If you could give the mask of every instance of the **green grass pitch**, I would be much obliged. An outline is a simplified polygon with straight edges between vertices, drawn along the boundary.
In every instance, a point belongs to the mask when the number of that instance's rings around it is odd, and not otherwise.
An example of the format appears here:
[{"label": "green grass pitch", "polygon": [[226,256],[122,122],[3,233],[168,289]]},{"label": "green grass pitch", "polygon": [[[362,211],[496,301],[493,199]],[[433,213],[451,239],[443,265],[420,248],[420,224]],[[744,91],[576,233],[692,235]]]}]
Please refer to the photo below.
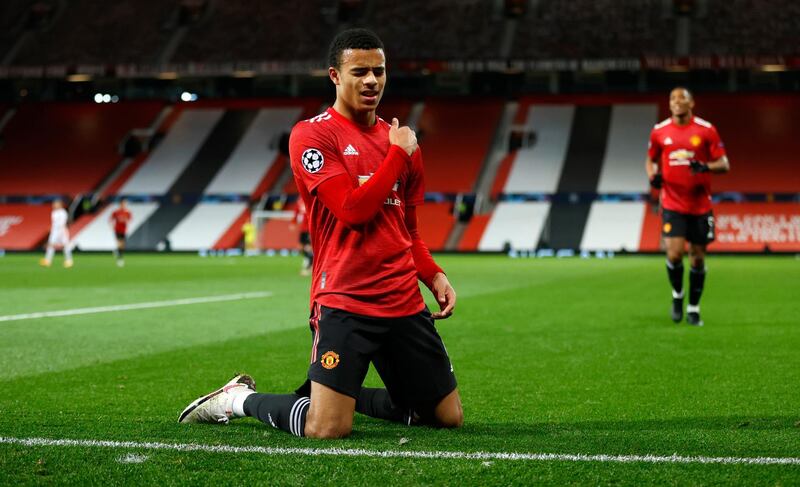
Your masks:
[{"label": "green grass pitch", "polygon": [[[301,440],[247,418],[227,425],[178,425],[176,416],[187,403],[223,383],[237,370],[250,372],[264,392],[289,392],[305,378],[310,342],[307,321],[308,278],[299,277],[299,257],[203,258],[193,255],[130,255],[124,268],[116,268],[111,255],[77,255],[74,269],[37,267],[38,254],[0,257],[0,316],[47,311],[262,291],[273,295],[256,299],[0,322],[0,437],[122,441],[288,448],[355,448],[376,451],[470,452],[800,458],[800,260],[793,257],[711,257],[702,309],[706,327],[675,325],[669,319],[670,296],[662,257],[619,257],[615,259],[512,259],[502,256],[438,256],[459,294],[455,317],[438,323],[454,364],[465,409],[465,426],[457,431],[411,428],[357,416],[352,437],[337,441]],[[358,485],[701,484],[800,485],[799,464],[777,465],[531,460],[360,457],[158,450],[140,447],[40,446],[0,443],[0,485],[41,484],[109,484]],[[372,372],[367,385],[380,384]]]}]

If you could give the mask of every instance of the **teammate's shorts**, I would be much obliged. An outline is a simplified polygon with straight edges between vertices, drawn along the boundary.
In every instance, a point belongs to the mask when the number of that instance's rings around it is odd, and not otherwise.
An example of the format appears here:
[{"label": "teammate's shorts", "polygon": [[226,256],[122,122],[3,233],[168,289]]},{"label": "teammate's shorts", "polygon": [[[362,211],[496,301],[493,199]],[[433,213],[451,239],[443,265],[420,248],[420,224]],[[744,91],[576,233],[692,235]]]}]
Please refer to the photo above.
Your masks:
[{"label": "teammate's shorts", "polygon": [[[312,348],[308,379],[357,399],[371,361],[383,381],[394,403],[403,408],[430,409],[456,388],[456,379],[445,347],[427,307],[416,315],[398,318],[373,318],[315,304],[312,309],[310,320],[312,335]],[[298,389],[298,394],[307,395],[309,383]]]},{"label": "teammate's shorts", "polygon": [[690,242],[696,244],[705,245],[713,241],[715,237],[714,217],[712,211],[702,215],[694,215],[681,213],[665,209],[662,212],[662,233],[664,237],[683,237]]},{"label": "teammate's shorts", "polygon": [[69,232],[65,231],[51,231],[48,240],[48,244],[52,245],[56,245],[67,246],[69,243]]},{"label": "teammate's shorts", "polygon": [[117,240],[122,240],[123,242],[126,238],[126,232],[122,231],[124,232],[115,232],[115,236]]},{"label": "teammate's shorts", "polygon": [[310,236],[309,232],[305,231],[299,233],[299,241],[301,245],[307,245],[311,243]]}]

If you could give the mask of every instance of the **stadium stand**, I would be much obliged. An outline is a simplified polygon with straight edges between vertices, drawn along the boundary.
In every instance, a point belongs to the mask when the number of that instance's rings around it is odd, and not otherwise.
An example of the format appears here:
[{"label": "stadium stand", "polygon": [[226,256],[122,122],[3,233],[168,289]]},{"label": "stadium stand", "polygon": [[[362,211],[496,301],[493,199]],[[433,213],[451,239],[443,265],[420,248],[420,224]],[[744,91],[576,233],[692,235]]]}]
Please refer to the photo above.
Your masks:
[{"label": "stadium stand", "polygon": [[201,203],[195,206],[191,210],[169,233],[167,237],[173,250],[192,250],[213,248],[231,225],[248,207],[247,203],[232,203],[220,202],[218,203]]},{"label": "stadium stand", "polygon": [[460,240],[457,245],[457,250],[465,252],[472,252],[477,251],[482,237],[493,213],[486,213],[484,214],[478,214],[473,216],[464,230]]},{"label": "stadium stand", "polygon": [[309,59],[317,59],[322,63],[327,51],[327,47],[335,32],[335,24],[325,14],[336,9],[336,2],[332,0],[310,0],[299,2],[292,0],[273,0],[266,2],[259,0],[238,0],[232,1],[215,2],[212,13],[207,20],[199,23],[183,41],[171,61],[176,62],[229,62],[233,60],[243,61]]},{"label": "stadium stand", "polygon": [[[535,144],[517,150],[500,166],[492,191],[494,195],[521,193],[584,193],[641,195],[650,192],[642,168],[649,133],[654,123],[669,116],[663,97],[648,96],[552,97],[548,105],[535,98],[521,100],[517,121],[525,131],[535,134]],[[790,134],[800,112],[796,97],[752,95],[703,95],[698,97],[697,115],[713,121],[718,128],[731,156],[733,169],[730,174],[714,177],[714,192],[795,193],[800,186],[800,174],[792,170],[791,155],[799,150],[797,139]],[[599,250],[658,251],[660,219],[652,206],[638,198],[634,201],[559,202],[550,206],[548,214],[522,225],[544,226],[534,242],[520,238],[513,224],[499,224],[512,219],[507,209],[517,202],[500,202],[493,214],[473,218],[458,246],[459,250],[490,249],[498,250],[506,242],[515,245],[527,244],[526,249],[545,247]],[[604,142],[598,140],[590,162],[583,153],[572,175],[597,172],[596,179],[588,178],[582,181],[571,176],[565,161],[570,158],[570,147],[580,140],[575,121],[576,107],[607,106],[607,129],[593,123],[593,130],[605,133]],[[734,250],[741,247],[716,244],[714,248]],[[583,152],[592,144],[582,141]],[[782,231],[777,223],[771,228],[778,233]],[[564,214],[554,217],[554,211],[560,209]]]},{"label": "stadium stand", "polygon": [[797,30],[800,17],[800,3],[791,1],[725,0],[706,0],[705,12],[691,23],[691,49],[694,54],[703,55],[792,55],[800,53],[800,45],[797,41]]},{"label": "stadium stand", "polygon": [[503,106],[501,102],[496,100],[470,100],[468,104],[458,99],[436,99],[426,101],[418,126],[422,134],[423,157],[426,163],[425,168],[426,192],[463,193],[472,191],[489,148],[497,122],[501,114]]},{"label": "stadium stand", "polygon": [[8,53],[21,34],[23,33],[31,4],[31,0],[7,0],[0,3],[0,59],[3,59]]},{"label": "stadium stand", "polygon": [[118,144],[131,129],[149,125],[164,105],[160,102],[122,102],[113,104],[73,103],[28,103],[20,106],[3,131],[4,144],[0,150],[0,173],[5,174],[0,180],[0,195],[37,195],[56,194],[73,196],[93,191],[123,157],[118,152]]},{"label": "stadium stand", "polygon": [[798,2],[759,2],[755,0],[705,0],[701,2],[675,2],[660,0],[597,0],[590,2],[566,2],[558,0],[535,0],[512,14],[497,0],[408,0],[401,2],[314,0],[307,1],[277,0],[263,2],[256,0],[142,0],[135,2],[102,2],[95,0],[5,0],[0,7],[0,55],[5,55],[21,39],[20,50],[10,59],[16,66],[55,65],[59,66],[136,64],[159,68],[162,62],[241,65],[266,61],[323,61],[327,47],[336,32],[344,27],[366,26],[375,30],[385,41],[391,62],[399,61],[528,59],[533,60],[700,56],[797,55],[800,47],[796,41],[796,26],[800,16]]},{"label": "stadium stand", "polygon": [[[727,191],[776,193],[781,192],[796,193],[800,187],[800,173],[797,169],[797,154],[800,154],[800,140],[797,136],[797,128],[800,124],[800,99],[796,96],[749,94],[739,94],[734,96],[718,95],[697,95],[695,113],[716,126],[730,156],[732,168],[730,173],[715,179],[713,187],[715,192]],[[662,119],[668,116],[662,111]]]},{"label": "stadium stand", "polygon": [[[279,152],[279,140],[302,115],[311,113],[318,105],[317,101],[263,102],[233,101],[198,104],[179,104],[161,129],[167,134],[142,165],[118,191],[121,195],[162,199],[162,203],[152,207],[148,204],[146,213],[130,232],[129,245],[130,249],[151,249],[167,241],[173,250],[212,248],[222,239],[230,240],[229,232],[236,232],[232,225],[247,211],[249,199],[268,189],[272,183],[264,180],[275,177],[273,167],[284,158]],[[112,248],[108,238],[93,231],[94,225],[87,227],[88,236],[79,235],[84,248]],[[203,195],[245,199],[238,201],[200,200]]]},{"label": "stadium stand", "polygon": [[542,234],[550,208],[550,204],[543,202],[500,202],[495,209],[479,242],[478,251],[497,251],[506,250],[510,247],[514,249],[532,249],[536,248]]},{"label": "stadium stand", "polygon": [[454,225],[455,220],[452,214],[452,203],[438,203],[428,202],[418,208],[418,227],[421,236],[430,249],[439,250],[443,250],[447,239]]},{"label": "stadium stand", "polygon": [[49,231],[51,207],[47,205],[7,204],[0,204],[0,249],[9,250],[27,250],[37,247],[47,236]]},{"label": "stadium stand", "polygon": [[[495,131],[503,103],[492,99],[427,99],[423,104],[401,99],[382,105],[382,115],[417,121],[426,163],[428,202],[420,211],[420,230],[432,249],[498,251],[509,248],[532,249],[545,247],[601,250],[658,251],[658,215],[646,199],[649,189],[642,168],[647,138],[653,123],[668,116],[663,95],[564,95],[522,98],[519,103],[513,129],[535,134],[527,144],[507,156],[494,176],[488,213],[478,213],[465,225],[453,217],[453,195],[473,193],[495,137],[508,137]],[[152,152],[135,157],[142,164],[129,177],[123,172],[106,196],[130,195],[134,221],[131,230],[131,248],[152,249],[167,240],[176,251],[237,246],[250,204],[267,192],[292,198],[296,192],[277,142],[296,120],[318,113],[320,101],[290,99],[252,101],[224,100],[175,105],[158,130],[166,135]],[[4,130],[5,145],[0,151],[0,168],[14,177],[0,181],[1,194],[35,195],[91,193],[121,160],[116,145],[127,130],[152,124],[162,110],[162,103],[113,104],[35,103],[21,105]],[[795,194],[800,183],[792,155],[800,151],[800,143],[794,135],[800,104],[796,97],[780,95],[698,95],[696,113],[717,125],[731,155],[732,173],[713,178],[716,193]],[[761,248],[770,241],[761,221],[772,221],[772,232],[790,231],[796,204],[750,207],[742,203],[720,203],[730,227],[739,229],[731,241],[715,244],[720,249]],[[114,203],[72,225],[80,248],[101,250],[114,247],[107,220]],[[32,248],[41,243],[49,226],[45,217],[37,231],[21,230],[19,215],[6,212],[0,222],[6,248]],[[286,221],[269,221],[262,236],[268,247],[279,244],[294,248],[297,242]],[[783,208],[781,215],[771,213],[773,208]],[[33,212],[46,206],[30,205]]]},{"label": "stadium stand", "polygon": [[[386,46],[391,46],[390,58],[397,60],[422,59],[495,59],[501,56],[501,51],[504,22],[495,7],[496,2],[489,0],[464,0],[457,3],[447,0],[415,0],[399,2],[382,2],[374,8],[363,24],[371,27],[381,38]],[[457,9],[457,22],[453,22],[454,9]]]},{"label": "stadium stand", "polygon": [[58,15],[51,28],[39,31],[26,42],[14,60],[15,64],[29,65],[40,64],[91,64],[155,62],[161,47],[165,45],[171,33],[165,26],[169,24],[170,16],[175,14],[179,2],[175,0],[138,0],[134,2],[106,2],[94,0],[71,0]]},{"label": "stadium stand", "polygon": [[598,0],[591,2],[566,2],[558,0],[539,0],[523,19],[514,39],[513,57],[538,59],[622,57],[637,57],[641,55],[670,55],[674,53],[676,33],[674,19],[670,17],[671,9],[663,10],[664,2],[657,0]]},{"label": "stadium stand", "polygon": [[286,132],[302,115],[303,107],[293,107],[261,109],[246,131],[239,144],[223,166],[205,190],[205,193],[218,194],[230,193],[249,194],[253,192],[264,173],[269,171],[279,154],[277,141],[281,134]]},{"label": "stadium stand", "polygon": [[640,193],[648,191],[648,182],[642,176],[644,155],[653,125],[659,121],[658,114],[658,107],[657,103],[639,104],[613,104],[608,139],[597,188],[598,193]]},{"label": "stadium stand", "polygon": [[608,250],[638,252],[646,206],[645,202],[602,202],[596,201],[591,206],[581,240],[579,248],[583,250]]},{"label": "stadium stand", "polygon": [[574,113],[574,106],[567,104],[550,105],[542,104],[535,105],[521,102],[520,112],[524,113],[528,109],[524,125],[525,129],[537,134],[534,146],[520,149],[515,156],[503,188],[503,193],[555,192],[560,177],[569,140],[570,130]]},{"label": "stadium stand", "polygon": [[178,118],[165,137],[152,153],[145,163],[120,190],[121,194],[166,194],[176,181],[191,163],[195,155],[224,114],[224,109],[189,109],[181,110]]}]

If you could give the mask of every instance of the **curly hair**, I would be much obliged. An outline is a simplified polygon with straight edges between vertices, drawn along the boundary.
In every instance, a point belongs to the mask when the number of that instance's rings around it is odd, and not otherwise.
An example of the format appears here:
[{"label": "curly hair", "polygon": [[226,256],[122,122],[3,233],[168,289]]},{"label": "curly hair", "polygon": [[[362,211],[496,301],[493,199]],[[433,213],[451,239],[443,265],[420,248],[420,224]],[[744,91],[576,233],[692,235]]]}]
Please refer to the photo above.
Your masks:
[{"label": "curly hair", "polygon": [[343,52],[348,49],[364,49],[368,50],[375,49],[384,49],[384,45],[378,36],[373,32],[367,29],[359,28],[345,30],[336,35],[329,48],[328,55],[328,64],[338,70],[341,65],[341,56]]}]

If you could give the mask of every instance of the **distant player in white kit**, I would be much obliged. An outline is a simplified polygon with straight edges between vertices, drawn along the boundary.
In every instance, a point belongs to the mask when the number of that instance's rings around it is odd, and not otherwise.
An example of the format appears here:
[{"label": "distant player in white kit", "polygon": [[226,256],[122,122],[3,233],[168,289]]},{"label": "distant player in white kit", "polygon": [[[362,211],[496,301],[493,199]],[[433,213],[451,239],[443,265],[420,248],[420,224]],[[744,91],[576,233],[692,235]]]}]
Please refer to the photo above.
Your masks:
[{"label": "distant player in white kit", "polygon": [[55,251],[55,247],[58,245],[62,246],[65,258],[64,267],[69,269],[73,266],[71,242],[70,243],[69,232],[67,226],[68,216],[67,211],[64,209],[62,201],[57,199],[53,201],[52,205],[53,209],[51,213],[51,228],[47,245],[45,257],[40,260],[40,264],[45,267],[50,267]]}]

